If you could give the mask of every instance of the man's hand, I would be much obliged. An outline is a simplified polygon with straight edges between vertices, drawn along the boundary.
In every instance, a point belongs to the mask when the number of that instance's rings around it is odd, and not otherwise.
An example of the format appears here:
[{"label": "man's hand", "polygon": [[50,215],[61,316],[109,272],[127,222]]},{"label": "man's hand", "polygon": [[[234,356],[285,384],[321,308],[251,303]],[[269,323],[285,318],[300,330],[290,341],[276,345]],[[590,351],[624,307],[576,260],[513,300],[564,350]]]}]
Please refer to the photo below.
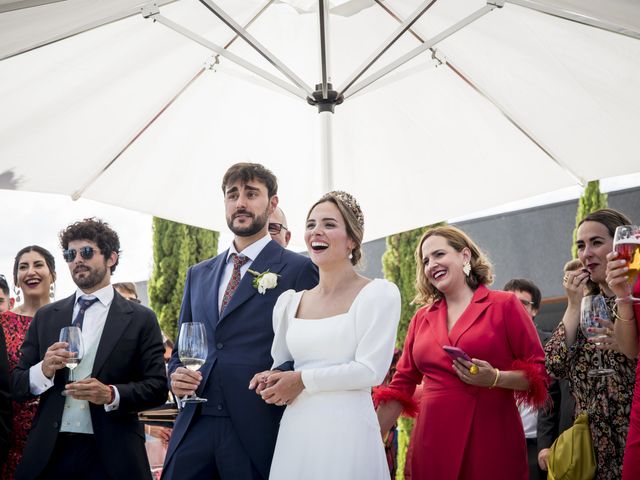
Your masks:
[{"label": "man's hand", "polygon": [[160,440],[163,446],[167,446],[171,437],[172,429],[167,427],[157,426],[147,426],[148,434]]},{"label": "man's hand", "polygon": [[63,342],[56,342],[48,348],[43,359],[42,366],[42,371],[45,376],[50,379],[54,377],[56,371],[66,367],[66,360],[73,355],[66,349],[69,343]]},{"label": "man's hand", "polygon": [[279,370],[272,370],[270,371],[265,371],[255,374],[251,380],[248,388],[251,390],[255,389],[256,394],[260,395],[264,389],[273,386],[276,382],[267,382],[270,375],[274,373],[279,372]]},{"label": "man's hand", "polygon": [[93,378],[85,379],[65,385],[65,394],[77,400],[86,400],[97,405],[107,405],[111,403],[112,391],[110,387]]},{"label": "man's hand", "polygon": [[202,380],[202,374],[198,371],[194,372],[182,367],[178,367],[171,375],[171,388],[174,394],[180,397],[195,394],[195,392]]},{"label": "man's hand", "polygon": [[548,471],[548,459],[550,452],[550,448],[546,448],[539,451],[538,456],[538,464],[540,468],[544,471]]},{"label": "man's hand", "polygon": [[269,386],[261,392],[261,396],[264,401],[269,404],[275,404],[279,406],[291,404],[295,399],[305,388],[301,378],[301,372],[292,371],[282,372],[277,371],[271,374],[266,378],[266,382]]}]

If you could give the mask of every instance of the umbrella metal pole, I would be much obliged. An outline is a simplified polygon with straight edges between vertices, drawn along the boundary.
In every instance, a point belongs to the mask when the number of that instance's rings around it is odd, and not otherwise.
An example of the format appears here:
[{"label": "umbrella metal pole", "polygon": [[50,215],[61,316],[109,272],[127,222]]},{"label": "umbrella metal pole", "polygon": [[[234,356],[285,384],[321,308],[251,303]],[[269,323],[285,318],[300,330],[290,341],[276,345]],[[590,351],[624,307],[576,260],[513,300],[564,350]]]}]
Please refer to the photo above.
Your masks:
[{"label": "umbrella metal pole", "polygon": [[334,190],[333,175],[333,165],[332,161],[333,153],[332,118],[333,113],[330,111],[320,111],[319,114],[321,138],[320,146],[321,158],[321,183],[323,191],[321,192],[324,193]]}]

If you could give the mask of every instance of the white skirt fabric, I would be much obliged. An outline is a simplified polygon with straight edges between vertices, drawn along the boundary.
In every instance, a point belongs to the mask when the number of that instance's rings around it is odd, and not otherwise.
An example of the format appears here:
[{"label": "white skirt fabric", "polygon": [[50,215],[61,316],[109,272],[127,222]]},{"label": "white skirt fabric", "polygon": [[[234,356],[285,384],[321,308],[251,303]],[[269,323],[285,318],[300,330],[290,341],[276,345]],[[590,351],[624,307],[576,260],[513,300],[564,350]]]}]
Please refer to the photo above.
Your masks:
[{"label": "white skirt fabric", "polygon": [[282,419],[270,474],[270,480],[389,480],[390,476],[379,428],[369,391],[347,391],[310,394],[303,391],[295,401],[287,407]]}]

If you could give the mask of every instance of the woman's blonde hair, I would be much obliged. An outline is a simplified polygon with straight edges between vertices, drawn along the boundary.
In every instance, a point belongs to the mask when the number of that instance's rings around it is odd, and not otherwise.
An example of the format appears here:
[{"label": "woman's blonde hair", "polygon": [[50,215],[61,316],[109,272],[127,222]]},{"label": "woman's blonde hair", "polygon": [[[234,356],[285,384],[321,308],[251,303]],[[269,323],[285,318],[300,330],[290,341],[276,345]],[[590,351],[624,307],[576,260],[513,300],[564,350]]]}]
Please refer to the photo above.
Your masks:
[{"label": "woman's blonde hair", "polygon": [[424,272],[422,254],[422,247],[427,238],[434,236],[438,236],[443,237],[452,248],[459,252],[466,248],[470,249],[471,255],[470,262],[471,268],[471,272],[465,279],[466,283],[472,290],[476,290],[480,285],[490,285],[494,279],[491,263],[487,257],[479,248],[468,235],[458,228],[451,226],[440,226],[428,230],[424,233],[419,242],[415,251],[416,269],[416,289],[417,293],[413,302],[417,304],[432,304],[443,297],[442,293],[431,284]]}]

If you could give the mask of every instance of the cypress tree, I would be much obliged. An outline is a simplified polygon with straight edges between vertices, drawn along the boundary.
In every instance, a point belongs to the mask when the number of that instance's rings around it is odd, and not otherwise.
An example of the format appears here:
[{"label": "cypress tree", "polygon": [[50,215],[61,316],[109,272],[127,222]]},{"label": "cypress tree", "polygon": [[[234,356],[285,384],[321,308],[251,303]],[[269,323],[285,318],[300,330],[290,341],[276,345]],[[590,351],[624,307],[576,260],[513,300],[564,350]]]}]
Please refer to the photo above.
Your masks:
[{"label": "cypress tree", "polygon": [[149,284],[149,293],[150,305],[157,315],[162,331],[172,339],[177,338],[177,326],[187,271],[189,267],[201,261],[216,255],[218,244],[218,232],[204,229],[154,217],[153,222],[153,244],[154,266],[153,271]]},{"label": "cypress tree", "polygon": [[599,180],[590,181],[585,188],[583,194],[580,198],[576,216],[576,225],[573,232],[573,240],[571,250],[573,259],[578,258],[578,253],[576,244],[578,225],[587,215],[594,211],[607,207],[607,195],[600,192],[599,185]]},{"label": "cypress tree", "polygon": [[[387,248],[382,258],[383,271],[386,279],[396,284],[401,294],[401,314],[396,343],[397,348],[402,348],[410,321],[416,311],[417,307],[411,303],[416,293],[415,287],[416,265],[414,253],[421,235],[429,228],[445,224],[441,223],[427,227],[423,227],[387,237],[386,242]],[[398,421],[398,454],[396,480],[403,480],[407,449],[413,425],[413,419],[400,417]]]}]

